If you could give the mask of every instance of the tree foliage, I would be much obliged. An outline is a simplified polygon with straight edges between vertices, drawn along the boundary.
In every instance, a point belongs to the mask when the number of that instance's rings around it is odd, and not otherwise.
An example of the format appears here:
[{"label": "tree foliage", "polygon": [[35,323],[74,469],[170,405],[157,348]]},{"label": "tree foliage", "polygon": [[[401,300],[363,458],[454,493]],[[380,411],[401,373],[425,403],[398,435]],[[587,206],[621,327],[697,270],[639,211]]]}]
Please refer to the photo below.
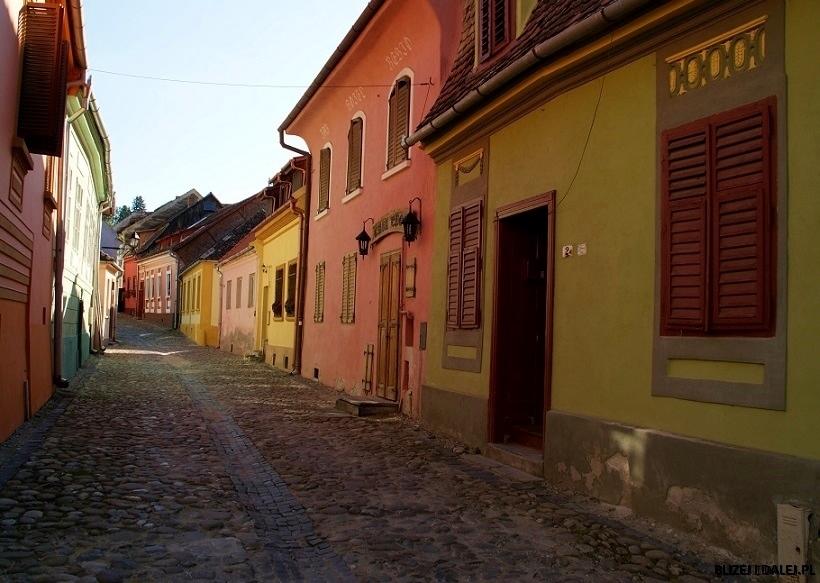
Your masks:
[{"label": "tree foliage", "polygon": [[146,208],[144,200],[142,196],[138,195],[133,200],[131,207],[131,212],[145,212]]}]

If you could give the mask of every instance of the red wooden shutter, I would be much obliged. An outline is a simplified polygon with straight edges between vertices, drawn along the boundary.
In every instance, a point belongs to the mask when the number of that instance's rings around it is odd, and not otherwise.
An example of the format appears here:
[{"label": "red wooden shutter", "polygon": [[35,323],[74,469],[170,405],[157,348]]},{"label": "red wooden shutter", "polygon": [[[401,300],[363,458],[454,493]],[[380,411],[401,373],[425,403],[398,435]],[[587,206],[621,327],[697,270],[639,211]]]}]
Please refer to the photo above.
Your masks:
[{"label": "red wooden shutter", "polygon": [[707,325],[707,233],[709,154],[709,131],[706,122],[699,125],[664,133],[662,143],[663,150],[662,169],[662,266],[661,317],[664,332],[673,334],[683,330],[705,330]]},{"label": "red wooden shutter", "polygon": [[712,300],[711,314],[714,330],[761,331],[770,328],[770,320],[773,277],[771,259],[773,225],[771,223],[771,119],[770,104],[766,102],[743,108],[718,117],[713,122],[714,164],[713,170],[712,247]]},{"label": "red wooden shutter", "polygon": [[463,206],[451,211],[449,219],[449,241],[447,287],[447,327],[452,328],[458,328],[459,324],[462,253],[463,229]]},{"label": "red wooden shutter", "polygon": [[24,6],[20,13],[18,32],[20,38],[22,54],[22,69],[17,134],[25,140],[29,151],[33,153],[58,156],[62,154],[63,126],[65,115],[66,89],[69,43],[62,41],[63,19],[63,8],[59,4],[37,3]]},{"label": "red wooden shutter", "polygon": [[492,48],[491,41],[491,0],[479,0],[479,19],[479,55],[481,59],[487,58],[491,53]]},{"label": "red wooden shutter", "polygon": [[509,15],[508,11],[509,5],[509,0],[493,0],[493,17],[492,38],[494,49],[498,48],[506,43],[508,39],[509,19]]},{"label": "red wooden shutter", "polygon": [[482,224],[481,201],[463,207],[463,237],[461,275],[460,328],[475,328],[479,327],[480,305],[480,295],[481,243]]},{"label": "red wooden shutter", "polygon": [[325,148],[320,151],[320,178],[318,206],[318,212],[321,212],[329,207],[329,189],[330,179],[331,157],[331,152],[329,148]]},{"label": "red wooden shutter", "polygon": [[348,137],[348,163],[347,190],[348,194],[361,186],[362,145],[362,139],[363,121],[358,118],[351,121]]}]

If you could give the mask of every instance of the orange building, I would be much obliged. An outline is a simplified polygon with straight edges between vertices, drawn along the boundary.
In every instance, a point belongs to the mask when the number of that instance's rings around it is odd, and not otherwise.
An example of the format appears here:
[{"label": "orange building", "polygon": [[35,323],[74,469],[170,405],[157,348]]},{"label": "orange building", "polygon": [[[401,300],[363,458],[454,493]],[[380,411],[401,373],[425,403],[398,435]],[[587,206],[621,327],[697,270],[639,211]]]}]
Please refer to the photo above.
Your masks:
[{"label": "orange building", "polygon": [[[0,66],[4,81],[0,87],[0,243],[0,441],[4,440],[49,399],[53,391],[52,311],[53,307],[54,256],[61,253],[63,233],[59,224],[55,225],[55,214],[62,194],[60,189],[65,128],[66,99],[69,92],[83,99],[87,98],[86,67],[80,4],[74,0],[55,0],[49,3],[27,3],[22,0],[6,0],[0,18]],[[41,89],[51,87],[45,95]]]}]

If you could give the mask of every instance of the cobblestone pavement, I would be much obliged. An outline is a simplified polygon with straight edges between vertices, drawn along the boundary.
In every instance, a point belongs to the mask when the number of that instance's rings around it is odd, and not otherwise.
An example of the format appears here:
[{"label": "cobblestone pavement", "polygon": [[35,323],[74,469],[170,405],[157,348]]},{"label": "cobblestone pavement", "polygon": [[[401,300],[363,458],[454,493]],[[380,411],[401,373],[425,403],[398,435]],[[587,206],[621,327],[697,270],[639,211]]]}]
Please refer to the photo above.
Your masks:
[{"label": "cobblestone pavement", "polygon": [[0,581],[265,581],[282,580],[341,581],[495,581],[542,580],[569,581],[708,580],[712,563],[732,560],[692,541],[578,497],[565,497],[544,485],[426,432],[408,419],[361,419],[334,411],[335,391],[277,372],[260,363],[191,344],[178,334],[126,319],[119,325],[122,343],[109,349],[80,380],[70,400],[35,422],[42,445],[27,446],[19,435],[0,448]]}]

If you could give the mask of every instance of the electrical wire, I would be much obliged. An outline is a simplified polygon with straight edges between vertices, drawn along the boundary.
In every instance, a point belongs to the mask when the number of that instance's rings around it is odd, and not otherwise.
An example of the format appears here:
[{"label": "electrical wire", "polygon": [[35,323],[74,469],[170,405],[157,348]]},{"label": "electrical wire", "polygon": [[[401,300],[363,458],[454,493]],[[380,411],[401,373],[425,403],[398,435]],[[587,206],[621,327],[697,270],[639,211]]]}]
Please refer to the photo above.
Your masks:
[{"label": "electrical wire", "polygon": [[[87,70],[97,73],[121,77],[154,81],[209,86],[251,88],[282,89],[302,89],[307,88],[311,85],[299,84],[272,84],[250,83],[221,82],[196,80],[133,74],[93,68]],[[388,88],[393,86],[389,84],[361,84],[357,85],[347,84],[323,84],[320,88]],[[433,82],[421,82],[412,84],[415,86],[431,86]]]}]

